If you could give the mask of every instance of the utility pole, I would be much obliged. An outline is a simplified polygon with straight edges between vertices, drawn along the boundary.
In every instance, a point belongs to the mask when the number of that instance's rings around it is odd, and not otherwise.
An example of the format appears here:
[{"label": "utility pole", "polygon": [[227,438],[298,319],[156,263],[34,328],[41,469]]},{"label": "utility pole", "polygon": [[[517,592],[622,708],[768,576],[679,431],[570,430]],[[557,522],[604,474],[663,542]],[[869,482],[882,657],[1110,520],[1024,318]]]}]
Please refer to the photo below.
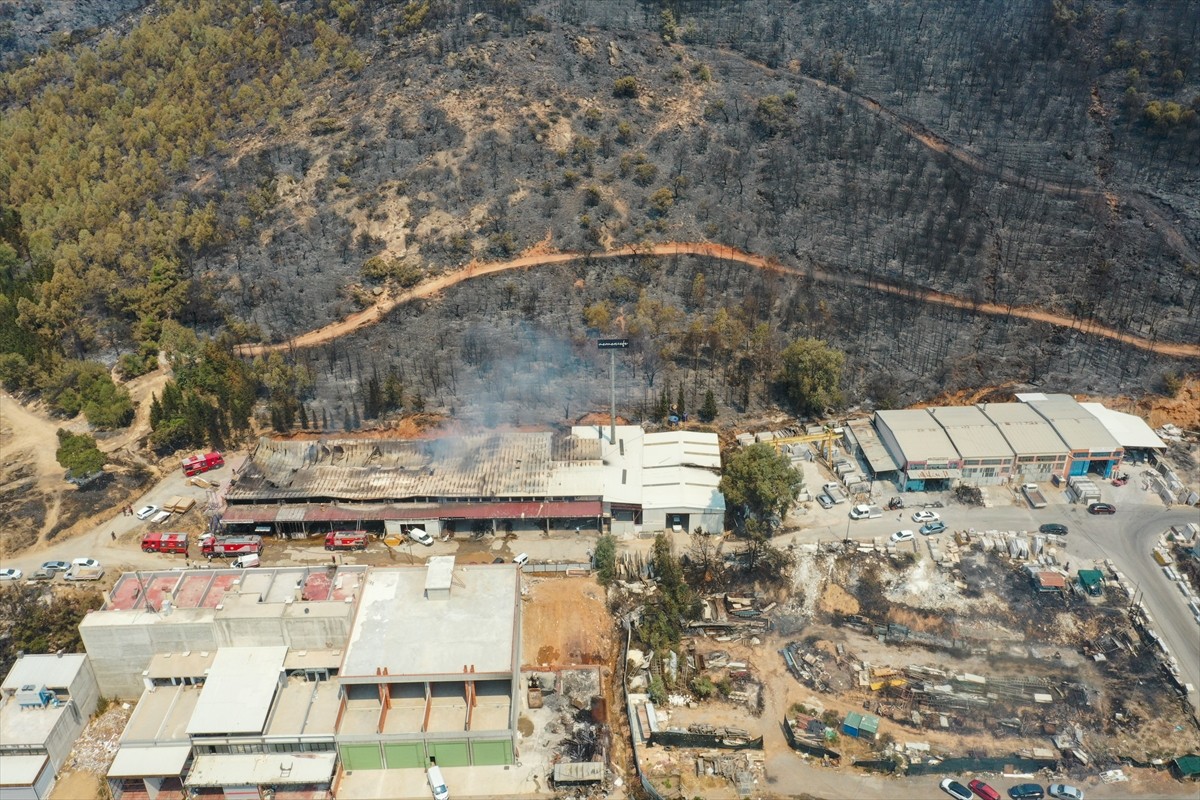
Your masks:
[{"label": "utility pole", "polygon": [[629,344],[628,339],[601,339],[596,341],[598,349],[610,351],[610,443],[615,445],[616,441],[615,428],[616,417],[615,404],[615,350],[623,350],[628,348]]}]

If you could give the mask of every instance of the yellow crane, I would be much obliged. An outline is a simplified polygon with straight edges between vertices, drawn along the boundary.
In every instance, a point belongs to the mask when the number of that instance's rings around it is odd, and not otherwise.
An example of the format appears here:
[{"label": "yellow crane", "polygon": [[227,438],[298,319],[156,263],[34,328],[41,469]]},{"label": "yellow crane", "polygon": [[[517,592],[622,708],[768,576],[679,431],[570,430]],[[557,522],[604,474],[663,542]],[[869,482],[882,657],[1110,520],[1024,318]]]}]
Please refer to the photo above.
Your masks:
[{"label": "yellow crane", "polygon": [[805,434],[774,439],[770,443],[775,446],[776,450],[780,450],[783,445],[809,443],[820,443],[820,453],[828,462],[832,457],[832,450],[839,437],[837,430],[831,425],[826,425],[820,433]]}]

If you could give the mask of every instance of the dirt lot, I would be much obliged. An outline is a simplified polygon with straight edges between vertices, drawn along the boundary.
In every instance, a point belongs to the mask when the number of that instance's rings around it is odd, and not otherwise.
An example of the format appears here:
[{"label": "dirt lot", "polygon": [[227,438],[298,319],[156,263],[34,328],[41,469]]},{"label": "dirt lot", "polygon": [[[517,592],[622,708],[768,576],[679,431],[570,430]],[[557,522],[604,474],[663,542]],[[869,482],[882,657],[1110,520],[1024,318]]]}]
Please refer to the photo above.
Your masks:
[{"label": "dirt lot", "polygon": [[606,607],[604,591],[593,578],[568,577],[564,578],[525,578],[527,590],[523,612],[522,649],[522,662],[527,665],[613,664],[618,642],[613,621]]}]

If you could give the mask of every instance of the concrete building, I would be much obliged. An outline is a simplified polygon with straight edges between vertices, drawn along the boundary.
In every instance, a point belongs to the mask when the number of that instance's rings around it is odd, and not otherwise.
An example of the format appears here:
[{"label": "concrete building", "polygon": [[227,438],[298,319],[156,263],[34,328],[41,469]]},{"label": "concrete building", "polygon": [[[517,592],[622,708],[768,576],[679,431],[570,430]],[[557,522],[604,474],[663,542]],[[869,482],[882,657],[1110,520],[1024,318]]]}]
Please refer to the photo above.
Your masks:
[{"label": "concrete building", "polygon": [[48,797],[55,780],[91,715],[95,712],[100,694],[96,679],[87,656],[82,654],[24,655],[18,659],[0,686],[0,796],[6,798],[33,798],[37,800]]},{"label": "concrete building", "polygon": [[476,765],[511,765],[516,761],[521,629],[520,572],[511,564],[456,566],[453,557],[433,557],[425,567],[370,570],[337,679],[344,688],[336,735],[341,765],[360,784],[377,784],[385,790],[390,770],[423,769],[433,757],[441,767]]},{"label": "concrete building", "polygon": [[1029,405],[1052,426],[1069,450],[1065,475],[1081,476],[1091,473],[1096,473],[1107,479],[1123,457],[1123,448],[1098,419],[1069,395],[1051,394],[1017,394],[1018,400]]},{"label": "concrete building", "polygon": [[338,685],[333,679],[342,650],[299,651],[283,646],[221,648],[214,652],[159,654],[144,673],[146,688],[125,730],[107,779],[115,799],[173,797],[186,790],[189,795],[238,799],[261,798],[268,789],[275,800],[318,800],[332,796],[332,783],[337,760],[334,733],[340,702]]},{"label": "concrete building", "polygon": [[1015,468],[1014,452],[994,423],[974,406],[940,407],[929,409],[930,413],[941,426],[961,459],[961,482],[977,486],[1003,484],[1009,480]]},{"label": "concrete building", "polygon": [[102,608],[85,616],[79,630],[102,694],[112,697],[135,699],[145,687],[143,674],[156,654],[215,651],[223,647],[256,646],[286,646],[296,650],[339,649],[347,639],[366,568],[361,566],[225,569],[127,573],[118,580]]},{"label": "concrete building", "polygon": [[246,532],[259,529],[284,535],[309,535],[347,526],[398,535],[419,527],[435,537],[445,531],[485,530],[617,530],[639,528],[654,530],[699,526],[714,534],[723,530],[724,500],[716,488],[719,477],[719,445],[715,434],[681,431],[647,434],[638,426],[618,426],[616,441],[609,441],[607,427],[576,426],[569,432],[502,432],[420,441],[348,439],[297,442],[262,439],[221,500],[221,521],[231,531]]},{"label": "concrete building", "polygon": [[949,437],[933,415],[923,409],[877,411],[874,416],[875,427],[883,443],[901,469],[899,483],[900,491],[942,490],[950,488],[962,478],[962,460]]},{"label": "concrete building", "polygon": [[1058,435],[1051,424],[1028,405],[1021,403],[988,403],[977,406],[980,410],[995,426],[1014,453],[1014,480],[1018,482],[1047,482],[1052,474],[1064,475],[1070,450]]}]

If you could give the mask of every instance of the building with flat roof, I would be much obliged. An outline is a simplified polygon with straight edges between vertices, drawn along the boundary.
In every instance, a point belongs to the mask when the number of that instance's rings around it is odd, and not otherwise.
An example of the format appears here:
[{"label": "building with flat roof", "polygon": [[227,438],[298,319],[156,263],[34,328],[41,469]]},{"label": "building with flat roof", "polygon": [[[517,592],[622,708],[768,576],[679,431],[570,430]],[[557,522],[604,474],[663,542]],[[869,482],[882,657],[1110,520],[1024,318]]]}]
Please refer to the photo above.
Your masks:
[{"label": "building with flat roof", "polygon": [[1066,472],[1070,476],[1082,476],[1093,472],[1107,478],[1123,457],[1123,448],[1100,420],[1069,395],[1061,394],[1026,393],[1017,395],[1018,400],[1030,406],[1051,425],[1069,449]]},{"label": "building with flat roof", "polygon": [[0,686],[0,792],[4,797],[47,798],[58,774],[90,717],[95,711],[100,694],[96,679],[87,656],[83,654],[26,655],[19,657]]},{"label": "building with flat roof", "polygon": [[874,417],[875,427],[883,443],[901,469],[899,487],[903,491],[939,490],[949,488],[962,478],[962,460],[949,437],[933,415],[924,409],[876,411]]},{"label": "building with flat roof", "polygon": [[684,430],[647,434],[638,426],[618,426],[616,442],[609,441],[607,428],[576,426],[569,432],[502,432],[414,441],[353,439],[309,441],[277,441],[263,437],[222,499],[221,521],[229,530],[248,531],[261,528],[280,534],[314,534],[346,526],[399,535],[419,527],[435,537],[445,530],[479,529],[540,530],[583,528],[620,532],[644,527],[652,530],[699,526],[714,534],[723,530],[724,500],[716,487],[721,466],[717,435]]},{"label": "building with flat roof", "polygon": [[342,769],[349,771],[425,767],[433,757],[441,766],[508,765],[516,760],[521,628],[520,572],[513,564],[455,565],[453,557],[434,557],[427,566],[370,570],[338,674],[343,690],[337,738]]},{"label": "building with flat roof", "polygon": [[992,421],[974,406],[930,408],[929,412],[942,427],[962,461],[961,480],[966,483],[976,485],[995,485],[1007,482],[1015,468],[1014,451]]},{"label": "building with flat roof", "polygon": [[366,570],[362,565],[240,569],[204,569],[127,573],[119,578],[103,607],[84,616],[79,630],[103,695],[133,699],[144,689],[143,674],[156,654],[213,651],[223,647],[254,646],[286,646],[298,651],[341,648],[347,638]]},{"label": "building with flat roof", "polygon": [[125,729],[107,778],[114,798],[172,796],[187,791],[197,796],[221,793],[224,797],[259,796],[262,789],[271,788],[276,800],[330,798],[337,757],[334,736],[340,701],[335,669],[343,651],[296,651],[283,646],[221,648],[213,652],[159,653],[143,675],[146,687]]},{"label": "building with flat roof", "polygon": [[1047,420],[1025,403],[981,403],[978,408],[995,426],[1013,451],[1015,480],[1022,482],[1036,482],[1049,480],[1054,473],[1064,475],[1070,450]]}]

